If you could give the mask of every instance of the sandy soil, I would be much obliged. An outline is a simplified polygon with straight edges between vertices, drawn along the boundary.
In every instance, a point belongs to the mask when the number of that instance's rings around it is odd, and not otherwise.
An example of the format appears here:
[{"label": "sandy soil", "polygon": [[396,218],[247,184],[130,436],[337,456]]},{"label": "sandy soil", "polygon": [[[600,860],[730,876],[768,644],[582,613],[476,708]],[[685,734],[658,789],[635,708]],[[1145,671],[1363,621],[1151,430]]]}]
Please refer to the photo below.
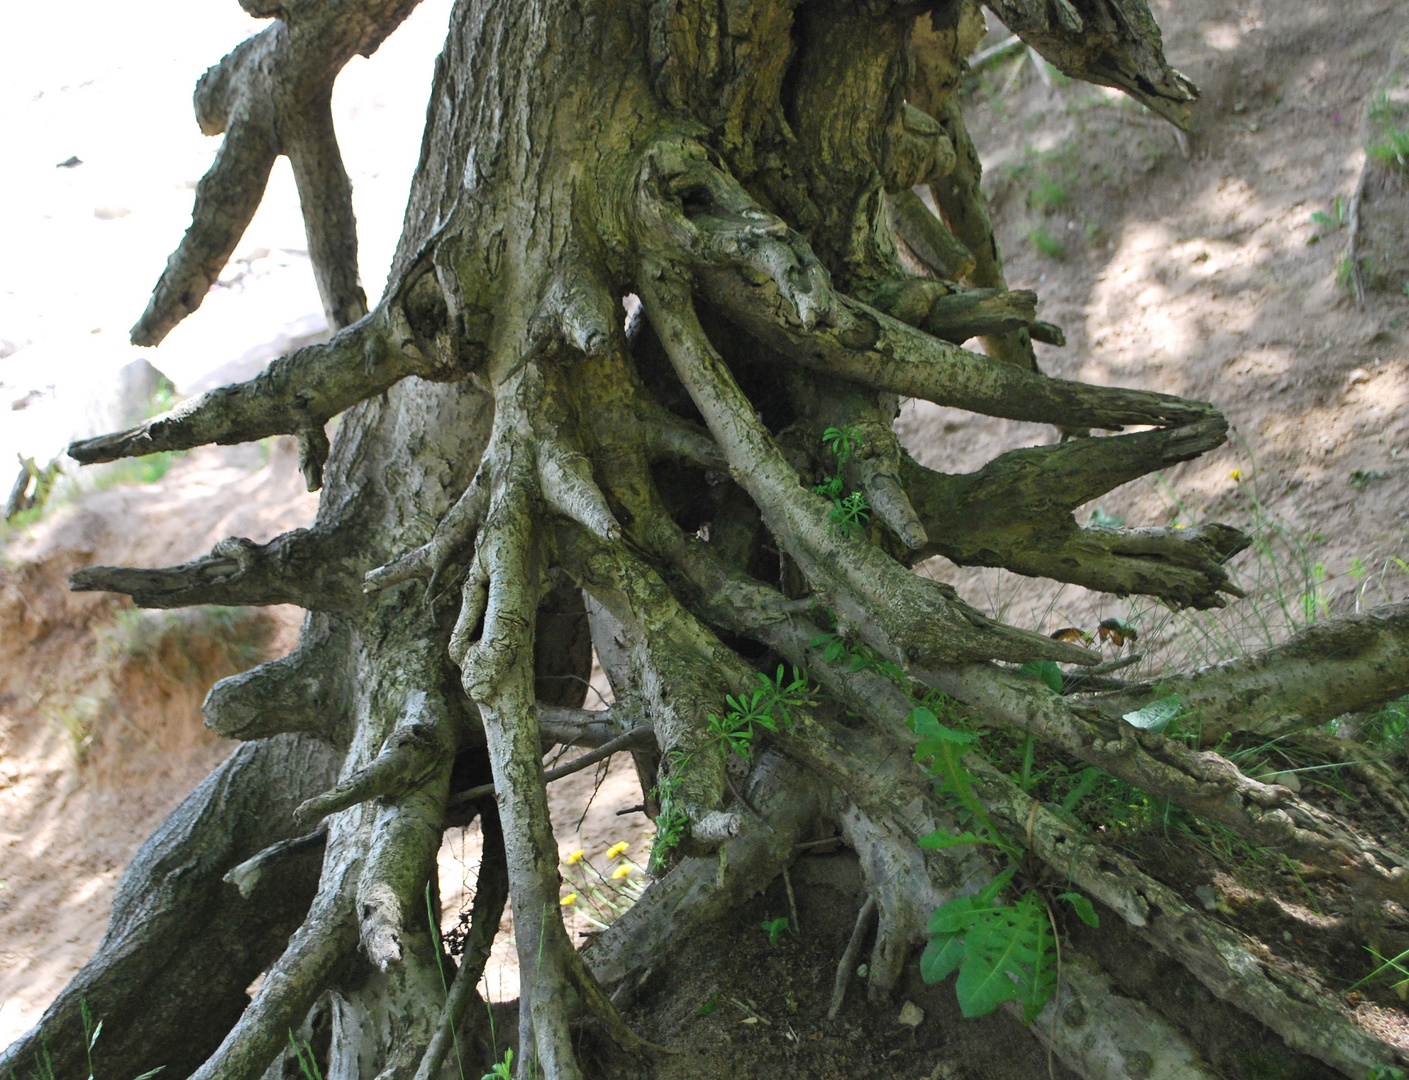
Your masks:
[{"label": "sandy soil", "polygon": [[[1409,31],[1409,9],[1385,0],[1337,4],[1154,0],[1171,60],[1206,89],[1186,158],[1167,126],[1109,92],[1079,84],[1046,86],[1030,63],[1015,75],[1011,59],[977,77],[969,116],[985,160],[1012,286],[1038,289],[1044,317],[1065,327],[1069,345],[1039,352],[1049,373],[1205,397],[1226,410],[1237,432],[1223,450],[1100,499],[1100,509],[1135,524],[1224,520],[1256,529],[1265,547],[1239,557],[1240,576],[1255,596],[1192,637],[1209,648],[1231,648],[1263,631],[1277,635],[1309,611],[1337,611],[1409,592],[1392,557],[1409,557],[1409,473],[1401,453],[1409,442],[1409,302],[1394,283],[1358,307],[1336,280],[1345,231],[1312,223],[1352,197],[1363,159],[1358,117],[1397,33]],[[0,1045],[27,1027],[100,939],[115,880],[144,836],[227,749],[202,732],[197,708],[206,684],[229,671],[229,657],[205,657],[197,678],[175,686],[152,670],[145,690],[98,652],[120,606],[109,598],[67,594],[67,572],[90,562],[160,565],[194,556],[229,534],[261,540],[311,519],[315,498],[302,493],[287,447],[275,444],[265,461],[258,448],[198,451],[179,461],[159,483],[89,494],[8,546],[0,600]],[[85,382],[132,359],[120,330],[134,319],[189,207],[189,187],[214,152],[184,113],[193,78],[252,25],[237,14],[196,17],[184,9],[167,13],[181,41],[146,43],[148,64],[110,62],[142,36],[112,15],[104,47],[14,58],[0,87],[21,150],[3,183],[37,214],[0,223],[10,257],[0,274],[0,384],[29,408],[0,413],[0,461],[40,430],[43,402],[82,411]],[[204,308],[149,357],[188,391],[225,363],[259,364],[273,339],[318,331],[319,318],[288,178],[277,178],[259,218]],[[443,8],[425,4],[417,21],[339,81],[340,113],[363,229],[364,278],[375,295],[395,237]],[[1153,656],[1195,652],[1188,629],[1144,605],[1024,581],[1003,572],[930,565],[976,603],[1022,626],[1092,625],[1107,613],[1137,618]],[[589,769],[554,791],[563,859],[579,850],[611,881],[606,848],[623,839],[643,862],[645,818],[615,814],[641,800],[628,765],[608,772],[579,830],[575,822],[597,778]],[[950,471],[976,468],[1002,450],[1052,439],[1051,431],[908,403],[898,426],[919,459]],[[440,872],[448,930],[474,882],[475,836],[448,834]],[[276,612],[254,636],[262,656],[290,647],[298,613]],[[487,980],[492,997],[516,994],[511,939],[502,934]],[[71,730],[74,714],[97,721],[86,763],[77,765]],[[27,9],[32,41],[66,41],[41,9]],[[142,140],[122,140],[124,108],[144,115]],[[590,932],[587,916],[574,914],[574,933]],[[82,168],[53,169],[76,152]],[[76,268],[63,252],[92,254]]]}]

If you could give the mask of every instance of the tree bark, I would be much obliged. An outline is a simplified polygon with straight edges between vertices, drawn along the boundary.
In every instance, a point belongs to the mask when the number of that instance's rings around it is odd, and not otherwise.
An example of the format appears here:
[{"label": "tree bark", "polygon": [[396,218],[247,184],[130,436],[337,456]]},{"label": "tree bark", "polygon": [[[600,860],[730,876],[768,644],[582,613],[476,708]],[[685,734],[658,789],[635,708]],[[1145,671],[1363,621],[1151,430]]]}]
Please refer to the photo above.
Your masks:
[{"label": "tree bark", "polygon": [[[724,7],[698,0],[460,0],[434,75],[422,152],[384,300],[363,315],[344,177],[325,108],[333,77],[352,53],[374,49],[412,5],[304,0],[210,71],[197,96],[202,126],[227,138],[134,341],[155,341],[191,309],[239,236],[276,152],[293,159],[321,292],[337,336],[284,357],[251,382],[206,393],[133,429],[73,445],[81,462],[294,433],[310,489],[323,489],[316,526],[259,546],[235,537],[182,568],[83,570],[73,587],[124,591],[145,605],[297,602],[313,612],[295,654],[217,685],[205,706],[209,727],[250,741],[154,837],[148,851],[202,847],[198,810],[227,786],[258,807],[259,829],[234,837],[226,817],[200,875],[202,924],[165,902],[140,919],[133,901],[167,880],[155,853],[134,863],[105,947],[45,1018],[47,1037],[71,1042],[80,997],[107,1018],[135,1016],[126,963],[151,979],[140,1007],[178,1018],[211,968],[207,939],[238,931],[240,956],[199,1009],[200,1035],[171,1052],[169,1022],[114,1024],[103,1072],[257,1080],[320,999],[333,1016],[328,1078],[429,1076],[441,1068],[504,904],[496,873],[484,877],[465,965],[444,1000],[426,904],[442,829],[492,792],[503,832],[486,831],[513,911],[521,977],[518,1076],[568,1080],[640,1068],[652,1053],[617,1014],[675,943],[771,880],[820,814],[858,854],[878,919],[867,994],[889,998],[935,906],[982,889],[999,867],[972,848],[957,858],[916,844],[958,820],[913,761],[909,717],[926,685],[946,691],[978,724],[1005,725],[1339,875],[1375,903],[1406,900],[1405,858],[1213,755],[1103,716],[994,661],[1096,664],[1095,652],[993,621],[908,565],[931,554],[1205,608],[1238,596],[1221,566],[1247,542],[1235,529],[1117,530],[1078,527],[1072,510],[1120,483],[1219,446],[1227,424],[1209,403],[1051,379],[1037,371],[1030,340],[1060,341],[1027,293],[1007,291],[956,89],[979,9],[968,0],[911,4],[770,0]],[[578,737],[633,747],[659,829],[647,897],[581,954],[565,934],[542,759],[547,744]],[[1141,0],[1069,0],[994,5],[1069,75],[1118,85],[1178,122],[1193,89],[1163,61],[1157,28]],[[1075,429],[1152,430],[1008,453],[969,477],[920,469],[891,431],[899,395]],[[1086,960],[1070,976],[1087,1021],[1054,1047],[1083,1076],[1117,1076],[1132,1030],[1157,1028],[1160,1060],[1176,1071],[1196,1056],[1179,1034],[1117,996]],[[1178,939],[1097,869],[1083,884],[1228,999],[1278,1030],[1282,998],[1239,968],[1214,937]],[[718,717],[754,697],[785,661],[821,684],[750,729],[747,781],[732,779]],[[1343,1072],[1394,1048],[1334,1027],[1305,1048]],[[616,696],[610,716],[581,718],[591,637]],[[1193,678],[1188,691],[1235,709],[1237,672]],[[997,819],[1022,814],[1000,777],[976,785]],[[1032,809],[1022,845],[1066,873]],[[282,903],[252,912],[221,875],[246,888],[282,891]],[[1404,657],[1402,619],[1387,620],[1375,656]],[[32,1034],[4,1059],[23,1067],[37,1044]],[[933,270],[923,277],[903,268],[901,244]],[[826,642],[842,642],[862,664],[835,664]],[[236,995],[263,969],[265,978],[247,1006]],[[913,194],[931,184],[942,222]],[[297,747],[317,769],[283,761]],[[988,356],[961,346],[984,335]]]}]

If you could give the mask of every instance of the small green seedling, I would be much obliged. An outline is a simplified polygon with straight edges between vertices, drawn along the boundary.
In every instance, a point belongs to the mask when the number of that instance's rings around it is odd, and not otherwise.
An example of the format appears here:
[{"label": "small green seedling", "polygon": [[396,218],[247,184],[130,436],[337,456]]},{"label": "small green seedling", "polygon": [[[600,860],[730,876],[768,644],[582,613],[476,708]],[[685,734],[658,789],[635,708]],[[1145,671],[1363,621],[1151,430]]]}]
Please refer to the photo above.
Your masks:
[{"label": "small green seedling", "polygon": [[495,1064],[489,1072],[482,1075],[481,1080],[513,1080],[512,1070],[513,1052],[512,1048],[506,1048],[503,1059]]},{"label": "small green seedling", "polygon": [[718,996],[717,992],[709,998],[700,1008],[696,1010],[696,1015],[702,1016],[711,1015],[717,1010]]},{"label": "small green seedling", "polygon": [[782,933],[788,928],[789,922],[787,917],[780,917],[770,921],[766,921],[761,924],[762,928],[768,933],[770,947],[776,947],[779,943]]}]

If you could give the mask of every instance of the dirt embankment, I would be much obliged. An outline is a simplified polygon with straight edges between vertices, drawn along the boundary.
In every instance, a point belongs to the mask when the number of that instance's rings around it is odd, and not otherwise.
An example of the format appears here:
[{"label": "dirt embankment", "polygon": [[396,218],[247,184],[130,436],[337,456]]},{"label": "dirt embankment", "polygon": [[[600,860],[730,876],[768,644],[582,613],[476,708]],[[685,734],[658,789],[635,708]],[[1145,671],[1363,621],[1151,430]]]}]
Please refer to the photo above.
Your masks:
[{"label": "dirt embankment", "polygon": [[141,841],[231,748],[201,727],[199,705],[213,681],[293,647],[302,615],[296,608],[146,613],[113,596],[69,592],[67,575],[86,564],[169,565],[203,554],[217,540],[236,534],[260,541],[311,521],[317,499],[303,491],[295,447],[281,439],[268,448],[202,449],[177,460],[160,482],[91,493],[78,505],[60,508],[7,547],[0,575],[0,941],[0,1044],[32,1025],[52,996],[93,952],[104,931],[113,887]]}]

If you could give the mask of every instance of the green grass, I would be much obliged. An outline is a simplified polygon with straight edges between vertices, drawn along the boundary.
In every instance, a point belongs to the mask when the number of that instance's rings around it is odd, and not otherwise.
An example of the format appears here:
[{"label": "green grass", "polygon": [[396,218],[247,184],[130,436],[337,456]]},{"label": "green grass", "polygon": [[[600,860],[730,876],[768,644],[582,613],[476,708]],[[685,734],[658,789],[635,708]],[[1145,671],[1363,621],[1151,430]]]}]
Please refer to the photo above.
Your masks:
[{"label": "green grass", "polygon": [[1028,207],[1046,214],[1050,214],[1068,203],[1068,192],[1065,186],[1046,172],[1040,170],[1034,178],[1033,185],[1028,194],[1027,201]]},{"label": "green grass", "polygon": [[1066,254],[1066,247],[1062,240],[1050,232],[1043,226],[1039,226],[1028,232],[1028,240],[1033,249],[1043,256],[1052,259],[1063,259]]},{"label": "green grass", "polygon": [[108,490],[124,484],[152,484],[162,479],[176,459],[185,455],[185,451],[163,451],[142,457],[126,459],[104,466],[95,479],[94,486],[95,490]]},{"label": "green grass", "polygon": [[96,632],[99,658],[108,662],[163,667],[180,682],[193,679],[212,656],[223,666],[242,671],[263,659],[266,624],[261,613],[249,608],[211,605],[170,611],[131,608],[119,611],[113,624]]}]

